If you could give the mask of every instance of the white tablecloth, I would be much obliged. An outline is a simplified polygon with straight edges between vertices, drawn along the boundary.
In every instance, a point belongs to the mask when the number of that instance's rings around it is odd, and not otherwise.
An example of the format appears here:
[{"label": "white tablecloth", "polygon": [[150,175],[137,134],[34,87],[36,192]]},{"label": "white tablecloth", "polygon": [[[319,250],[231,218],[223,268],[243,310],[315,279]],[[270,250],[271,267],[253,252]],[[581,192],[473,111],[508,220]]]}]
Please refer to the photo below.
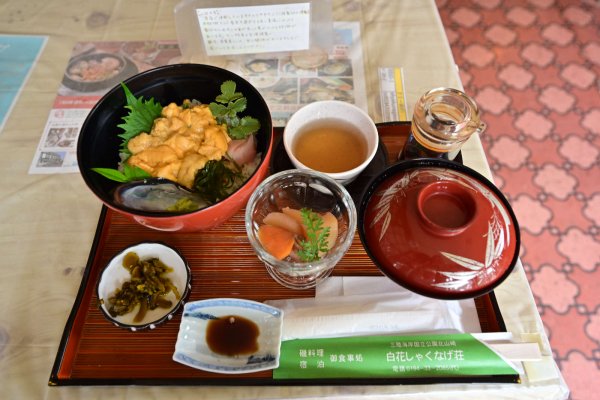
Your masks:
[{"label": "white tablecloth", "polygon": [[[65,324],[77,292],[93,238],[101,204],[86,187],[78,174],[48,175],[28,175],[28,169],[60,83],[72,48],[77,41],[176,39],[173,16],[174,0],[40,1],[6,0],[0,3],[0,29],[3,33],[49,35],[49,40],[0,135],[0,294],[0,385],[3,399],[54,399],[78,398],[95,399],[219,399],[280,398],[443,399],[565,399],[569,393],[551,357],[551,351],[521,264],[495,292],[509,331],[526,340],[538,339],[547,360],[534,366],[536,381],[519,384],[461,384],[394,386],[231,387],[50,387],[47,383]],[[437,86],[461,87],[455,65],[433,0],[341,0],[335,2],[334,16],[337,21],[361,21],[369,110],[376,122],[381,120],[378,104],[377,67],[404,67],[409,116],[415,101],[424,91]],[[490,177],[489,170],[478,138],[473,138],[463,149],[465,163]]]}]

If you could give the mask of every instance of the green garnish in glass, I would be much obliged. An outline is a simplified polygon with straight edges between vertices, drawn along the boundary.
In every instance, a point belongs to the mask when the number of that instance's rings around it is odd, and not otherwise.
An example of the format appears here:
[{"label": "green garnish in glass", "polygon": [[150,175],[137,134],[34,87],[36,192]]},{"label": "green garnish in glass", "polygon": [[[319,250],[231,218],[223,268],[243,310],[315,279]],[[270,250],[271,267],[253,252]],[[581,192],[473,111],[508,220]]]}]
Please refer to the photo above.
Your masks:
[{"label": "green garnish in glass", "polygon": [[307,208],[301,208],[301,213],[303,224],[306,229],[306,240],[303,240],[299,243],[301,248],[298,252],[298,255],[302,261],[307,262],[317,261],[321,258],[321,254],[325,253],[329,250],[328,241],[330,231],[330,227],[323,228],[323,218],[315,212]]}]

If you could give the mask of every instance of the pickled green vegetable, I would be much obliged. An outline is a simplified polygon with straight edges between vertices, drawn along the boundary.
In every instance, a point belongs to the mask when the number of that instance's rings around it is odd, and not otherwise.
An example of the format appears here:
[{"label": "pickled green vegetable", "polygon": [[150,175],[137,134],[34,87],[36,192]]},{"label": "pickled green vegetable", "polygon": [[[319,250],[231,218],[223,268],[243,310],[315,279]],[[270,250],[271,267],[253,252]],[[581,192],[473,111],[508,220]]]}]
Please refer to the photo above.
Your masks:
[{"label": "pickled green vegetable", "polygon": [[113,296],[109,297],[108,302],[108,312],[113,317],[124,315],[134,311],[138,304],[140,307],[133,321],[138,322],[142,321],[148,310],[153,310],[157,308],[172,308],[172,301],[165,298],[167,294],[172,291],[177,299],[180,300],[180,294],[176,286],[165,275],[173,270],[157,258],[152,258],[145,260],[140,260],[139,256],[134,252],[128,252],[123,259],[123,267],[129,270],[131,276],[131,280],[124,282],[121,288],[117,289]]}]

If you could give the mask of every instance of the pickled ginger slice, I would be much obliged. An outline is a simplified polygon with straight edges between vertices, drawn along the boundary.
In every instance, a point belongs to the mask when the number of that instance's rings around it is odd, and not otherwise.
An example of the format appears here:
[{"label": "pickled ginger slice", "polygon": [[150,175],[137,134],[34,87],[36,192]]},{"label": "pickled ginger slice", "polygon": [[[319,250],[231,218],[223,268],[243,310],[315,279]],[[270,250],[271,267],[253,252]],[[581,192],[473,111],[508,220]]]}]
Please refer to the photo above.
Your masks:
[{"label": "pickled ginger slice", "polygon": [[262,221],[266,224],[278,227],[284,229],[297,235],[304,235],[304,233],[301,225],[298,221],[286,214],[281,212],[270,212]]}]

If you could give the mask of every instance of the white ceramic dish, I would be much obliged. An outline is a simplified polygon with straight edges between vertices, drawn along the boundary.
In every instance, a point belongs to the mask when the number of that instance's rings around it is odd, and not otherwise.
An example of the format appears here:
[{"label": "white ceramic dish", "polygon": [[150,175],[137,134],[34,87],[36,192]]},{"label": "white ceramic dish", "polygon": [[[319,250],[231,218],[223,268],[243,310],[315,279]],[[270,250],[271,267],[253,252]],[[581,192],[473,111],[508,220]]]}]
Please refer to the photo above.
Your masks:
[{"label": "white ceramic dish", "polygon": [[[158,325],[172,318],[174,313],[181,307],[191,288],[191,271],[186,261],[176,250],[164,244],[155,242],[144,242],[126,248],[113,257],[101,274],[97,288],[98,299],[103,300],[100,305],[100,309],[106,318],[117,326],[135,331],[148,328],[153,329]],[[160,308],[149,310],[141,322],[134,322],[133,320],[137,312],[137,308],[131,312],[121,316],[113,317],[109,314],[107,300],[114,293],[117,288],[121,288],[124,282],[131,280],[131,276],[128,270],[122,266],[123,259],[128,252],[134,252],[143,260],[156,257],[166,265],[174,269],[167,276],[179,291],[180,299],[176,299],[175,294],[171,291],[165,298],[171,301],[173,305],[170,309]]]},{"label": "white ceramic dish", "polygon": [[[248,373],[277,368],[279,364],[279,356],[282,331],[283,311],[265,304],[248,300],[229,298],[219,298],[192,302],[185,304],[175,349],[173,360],[197,369],[224,374],[235,374]],[[209,321],[231,315],[235,315],[243,317],[255,323],[259,327],[258,350],[252,354],[236,356],[224,356],[211,351],[206,341],[206,332]]]}]

